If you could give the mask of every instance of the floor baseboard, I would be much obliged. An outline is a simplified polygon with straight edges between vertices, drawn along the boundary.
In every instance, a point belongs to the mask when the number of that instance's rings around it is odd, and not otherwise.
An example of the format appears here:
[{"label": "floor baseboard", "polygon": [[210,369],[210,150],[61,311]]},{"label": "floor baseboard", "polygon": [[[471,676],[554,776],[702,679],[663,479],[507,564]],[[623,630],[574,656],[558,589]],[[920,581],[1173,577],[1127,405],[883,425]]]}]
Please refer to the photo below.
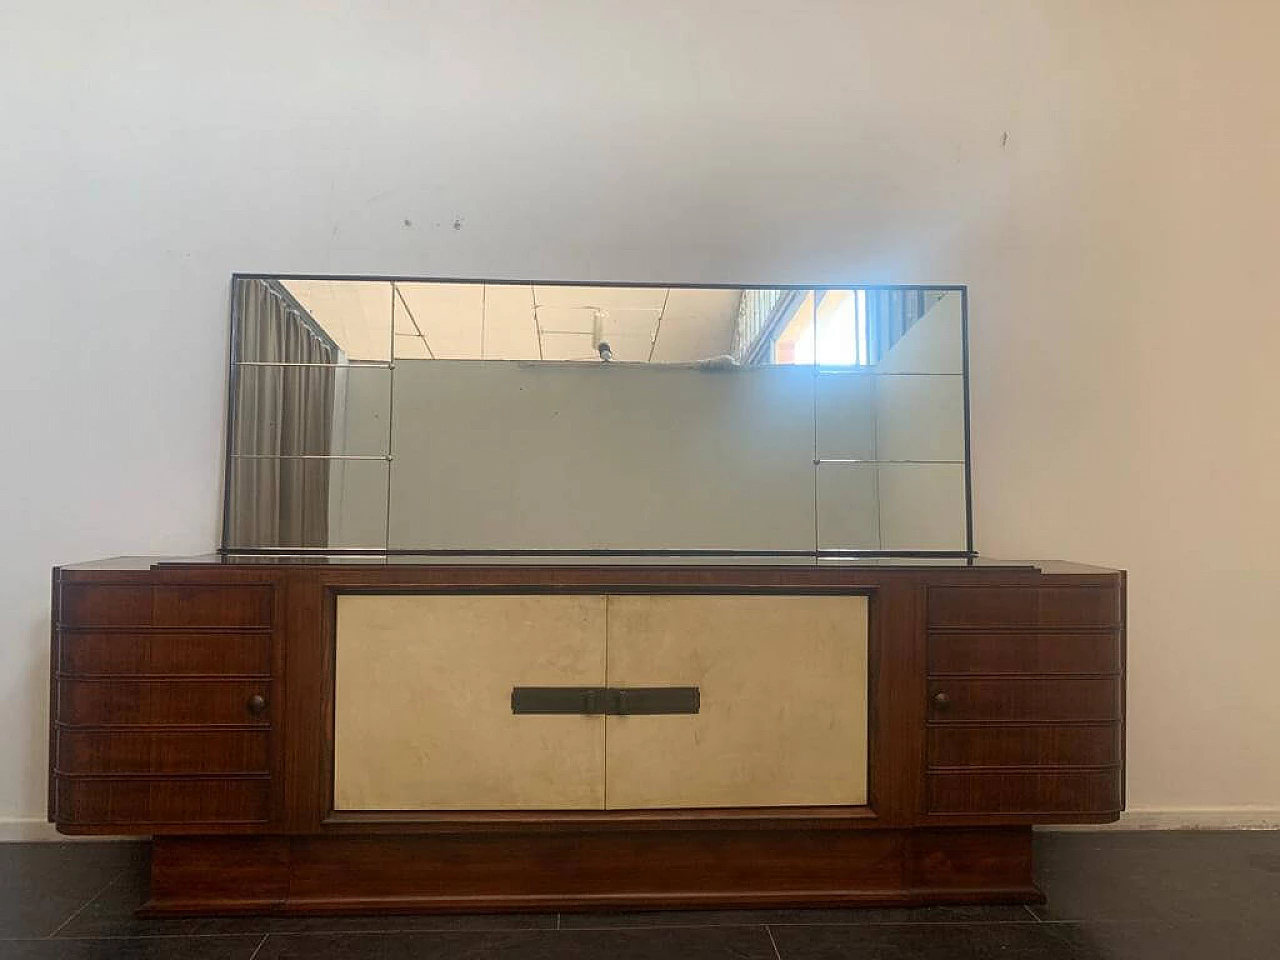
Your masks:
[{"label": "floor baseboard", "polygon": [[1089,824],[1050,826],[1037,828],[1048,831],[1073,832],[1166,830],[1280,830],[1280,807],[1262,806],[1240,806],[1217,808],[1138,808],[1125,811],[1117,822],[1106,824]]},{"label": "floor baseboard", "polygon": [[131,836],[79,836],[75,837],[63,835],[57,832],[54,825],[43,819],[31,818],[0,818],[0,843],[11,842],[52,842],[137,841],[142,838]]}]

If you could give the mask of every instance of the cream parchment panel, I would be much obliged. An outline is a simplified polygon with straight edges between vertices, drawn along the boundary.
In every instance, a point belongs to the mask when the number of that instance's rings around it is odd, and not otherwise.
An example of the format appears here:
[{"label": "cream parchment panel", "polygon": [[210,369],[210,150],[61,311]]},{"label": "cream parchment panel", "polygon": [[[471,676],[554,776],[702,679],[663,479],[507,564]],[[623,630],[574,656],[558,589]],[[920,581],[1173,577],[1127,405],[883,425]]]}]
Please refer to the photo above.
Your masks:
[{"label": "cream parchment panel", "polygon": [[604,716],[512,715],[512,686],[599,686],[605,681],[605,597],[599,596],[340,595],[337,604],[334,808],[344,810],[602,809],[604,778]]},{"label": "cream parchment panel", "polygon": [[868,615],[866,598],[821,596],[609,596],[608,683],[613,686],[698,686],[702,693],[698,715],[609,716],[607,736],[606,804],[609,809],[797,805],[863,805],[867,798],[868,709]]}]

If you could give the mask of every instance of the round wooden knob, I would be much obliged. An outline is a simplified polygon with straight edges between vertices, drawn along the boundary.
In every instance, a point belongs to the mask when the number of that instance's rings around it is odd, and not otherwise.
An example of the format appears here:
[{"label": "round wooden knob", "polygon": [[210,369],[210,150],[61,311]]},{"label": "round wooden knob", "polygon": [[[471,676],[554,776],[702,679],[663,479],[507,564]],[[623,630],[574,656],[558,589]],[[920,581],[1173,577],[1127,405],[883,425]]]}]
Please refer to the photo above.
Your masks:
[{"label": "round wooden knob", "polygon": [[260,694],[254,694],[247,700],[247,708],[250,714],[255,717],[260,717],[265,713],[267,706],[267,700]]},{"label": "round wooden knob", "polygon": [[944,692],[938,692],[933,698],[935,704],[938,708],[943,709],[947,708],[951,702],[950,696]]}]

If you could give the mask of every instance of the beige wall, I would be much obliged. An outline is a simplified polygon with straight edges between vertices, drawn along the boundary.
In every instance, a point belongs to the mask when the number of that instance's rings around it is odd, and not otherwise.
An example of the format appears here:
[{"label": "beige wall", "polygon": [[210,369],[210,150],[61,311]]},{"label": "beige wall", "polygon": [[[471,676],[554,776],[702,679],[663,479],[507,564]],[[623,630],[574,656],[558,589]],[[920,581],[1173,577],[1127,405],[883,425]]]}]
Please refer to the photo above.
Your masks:
[{"label": "beige wall", "polygon": [[477,0],[349,6],[320,14],[300,0],[175,7],[160,15],[150,3],[10,0],[0,41],[0,88],[7,92],[0,162],[0,290],[8,355],[0,427],[7,464],[0,569],[0,818],[44,820],[49,564],[114,553],[203,551],[216,544],[229,272],[237,270],[717,282],[963,281],[970,284],[977,544],[989,555],[1060,556],[1130,568],[1129,800],[1139,809],[1220,809],[1219,822],[1249,818],[1240,806],[1280,808],[1274,686],[1280,663],[1273,599],[1280,572],[1280,431],[1275,427],[1280,330],[1270,284],[1280,243],[1280,6],[1270,0],[836,0],[756,6],[713,0],[515,5]]}]

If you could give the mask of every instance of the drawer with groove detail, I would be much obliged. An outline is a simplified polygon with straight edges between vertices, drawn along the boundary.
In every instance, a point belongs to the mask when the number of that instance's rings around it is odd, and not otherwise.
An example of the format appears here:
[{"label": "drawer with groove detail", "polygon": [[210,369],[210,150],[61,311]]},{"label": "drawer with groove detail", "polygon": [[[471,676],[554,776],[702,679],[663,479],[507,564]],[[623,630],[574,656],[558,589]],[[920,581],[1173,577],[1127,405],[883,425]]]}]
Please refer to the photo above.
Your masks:
[{"label": "drawer with groove detail", "polygon": [[1029,630],[1015,633],[985,632],[952,633],[934,632],[927,639],[927,666],[930,676],[944,675],[1115,674],[1120,670],[1120,638],[1116,631],[1054,633]]},{"label": "drawer with groove detail", "polygon": [[86,730],[61,728],[56,735],[56,771],[61,774],[265,774],[269,772],[269,732],[265,730]]},{"label": "drawer with groove detail", "polygon": [[927,810],[935,814],[980,814],[1035,815],[1068,814],[1120,810],[1120,772],[1114,768],[1097,770],[1062,771],[1008,770],[1004,771],[931,773],[927,779]]},{"label": "drawer with groove detail", "polygon": [[1111,628],[1119,626],[1121,616],[1120,596],[1117,590],[1100,587],[1044,587],[1033,589],[1018,587],[947,587],[932,587],[928,591],[927,615],[929,628],[946,627],[1090,627]]},{"label": "drawer with groove detail", "polygon": [[966,721],[1032,721],[1113,720],[1118,718],[1120,709],[1120,684],[1116,678],[1051,678],[984,679],[950,678],[930,680],[928,686],[928,721],[935,723]]},{"label": "drawer with groove detail", "polygon": [[267,820],[270,804],[270,780],[264,777],[242,778],[78,778],[58,777],[56,803],[60,816],[75,824],[181,824],[261,822]]},{"label": "drawer with groove detail", "polygon": [[59,602],[59,621],[62,626],[113,627],[265,627],[271,625],[273,616],[273,588],[268,585],[158,585],[69,583],[61,586]]},{"label": "drawer with groove detail", "polygon": [[965,725],[959,724],[930,726],[927,736],[927,760],[930,767],[1046,766],[1099,766],[1116,764],[1120,761],[1121,739],[1118,723],[1092,724]]},{"label": "drawer with groove detail", "polygon": [[61,639],[58,668],[64,676],[87,677],[127,677],[201,675],[222,676],[269,676],[271,668],[271,636],[265,632],[135,632],[65,631]]},{"label": "drawer with groove detail", "polygon": [[61,679],[58,684],[58,719],[61,724],[73,726],[122,725],[190,725],[267,724],[270,683],[266,680],[91,680]]}]

